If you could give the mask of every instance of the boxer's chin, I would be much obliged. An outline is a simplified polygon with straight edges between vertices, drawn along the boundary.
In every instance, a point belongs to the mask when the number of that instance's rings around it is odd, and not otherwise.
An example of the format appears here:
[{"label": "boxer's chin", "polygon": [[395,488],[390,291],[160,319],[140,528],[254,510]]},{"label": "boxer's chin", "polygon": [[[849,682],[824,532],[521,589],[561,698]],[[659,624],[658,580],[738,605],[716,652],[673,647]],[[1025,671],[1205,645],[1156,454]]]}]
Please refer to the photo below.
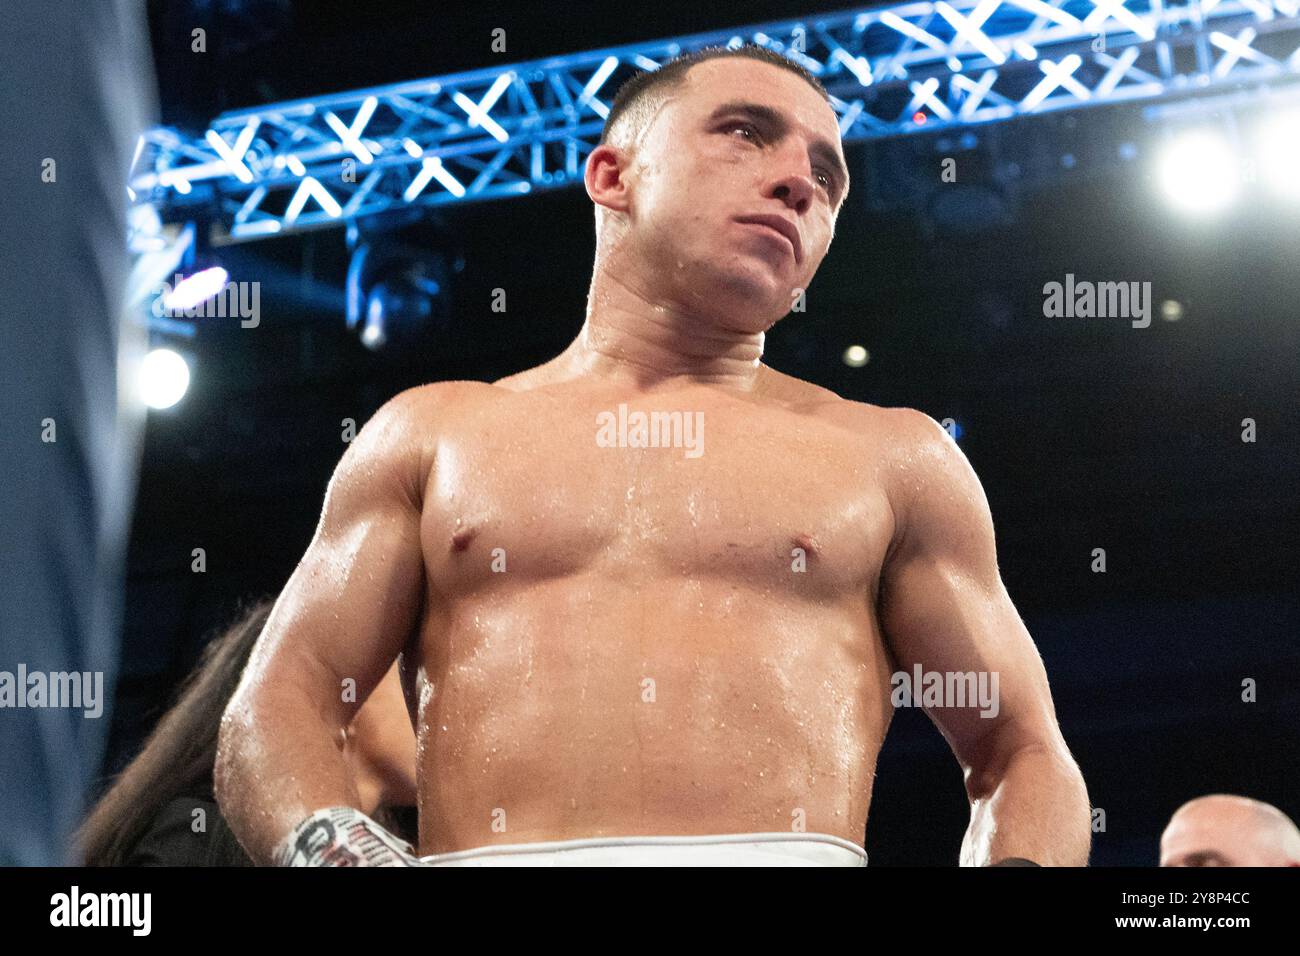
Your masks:
[{"label": "boxer's chin", "polygon": [[760,268],[742,261],[729,270],[720,271],[706,287],[698,290],[697,299],[729,329],[750,333],[765,332],[790,311],[793,300],[793,292],[786,288],[787,282],[768,268]]}]

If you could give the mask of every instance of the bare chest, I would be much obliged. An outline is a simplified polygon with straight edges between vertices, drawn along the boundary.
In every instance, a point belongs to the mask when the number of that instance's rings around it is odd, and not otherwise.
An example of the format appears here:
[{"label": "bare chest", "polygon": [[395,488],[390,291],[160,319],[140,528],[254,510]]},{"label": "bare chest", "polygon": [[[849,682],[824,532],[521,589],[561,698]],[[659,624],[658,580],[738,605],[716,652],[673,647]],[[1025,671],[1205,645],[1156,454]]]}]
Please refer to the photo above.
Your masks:
[{"label": "bare chest", "polygon": [[892,515],[878,476],[870,444],[833,425],[783,409],[732,401],[694,404],[672,395],[616,401],[522,394],[442,425],[424,500],[422,544],[431,581],[445,595],[464,595],[482,588],[600,571],[605,579],[647,582],[671,576],[718,579],[763,588],[791,587],[825,598],[874,585],[893,529]]}]

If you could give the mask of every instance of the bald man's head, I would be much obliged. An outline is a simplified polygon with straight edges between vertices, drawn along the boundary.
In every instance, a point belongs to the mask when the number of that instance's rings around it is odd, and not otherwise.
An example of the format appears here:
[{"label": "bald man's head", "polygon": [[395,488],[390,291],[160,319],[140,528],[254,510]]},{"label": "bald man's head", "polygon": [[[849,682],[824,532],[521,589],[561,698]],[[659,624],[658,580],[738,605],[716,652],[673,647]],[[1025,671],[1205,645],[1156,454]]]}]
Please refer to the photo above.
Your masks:
[{"label": "bald man's head", "polygon": [[1160,866],[1300,866],[1300,830],[1284,813],[1269,804],[1240,796],[1217,794],[1197,798],[1185,804],[1176,811],[1162,835],[1160,845]]}]

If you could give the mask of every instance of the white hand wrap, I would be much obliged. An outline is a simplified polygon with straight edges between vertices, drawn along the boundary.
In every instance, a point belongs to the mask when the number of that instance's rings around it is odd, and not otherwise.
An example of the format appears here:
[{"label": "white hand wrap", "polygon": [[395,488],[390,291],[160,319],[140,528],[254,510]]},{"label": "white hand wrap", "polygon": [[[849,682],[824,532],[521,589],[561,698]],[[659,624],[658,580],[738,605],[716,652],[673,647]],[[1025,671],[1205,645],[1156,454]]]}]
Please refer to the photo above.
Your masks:
[{"label": "white hand wrap", "polygon": [[343,806],[319,810],[298,824],[275,850],[273,859],[276,866],[346,867],[396,867],[421,865],[413,847],[390,833],[369,817],[352,807]]}]

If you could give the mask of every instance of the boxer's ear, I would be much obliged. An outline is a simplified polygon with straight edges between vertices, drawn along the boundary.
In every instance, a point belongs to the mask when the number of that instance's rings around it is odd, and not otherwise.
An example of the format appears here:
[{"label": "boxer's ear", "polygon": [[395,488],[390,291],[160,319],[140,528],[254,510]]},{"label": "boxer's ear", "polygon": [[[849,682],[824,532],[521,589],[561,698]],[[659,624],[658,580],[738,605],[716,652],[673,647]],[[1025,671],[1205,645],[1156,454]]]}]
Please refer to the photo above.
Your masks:
[{"label": "boxer's ear", "polygon": [[630,167],[630,154],[618,147],[608,144],[600,144],[589,154],[584,171],[584,183],[589,196],[597,205],[621,212],[627,211],[630,205],[629,184],[626,172]]}]

